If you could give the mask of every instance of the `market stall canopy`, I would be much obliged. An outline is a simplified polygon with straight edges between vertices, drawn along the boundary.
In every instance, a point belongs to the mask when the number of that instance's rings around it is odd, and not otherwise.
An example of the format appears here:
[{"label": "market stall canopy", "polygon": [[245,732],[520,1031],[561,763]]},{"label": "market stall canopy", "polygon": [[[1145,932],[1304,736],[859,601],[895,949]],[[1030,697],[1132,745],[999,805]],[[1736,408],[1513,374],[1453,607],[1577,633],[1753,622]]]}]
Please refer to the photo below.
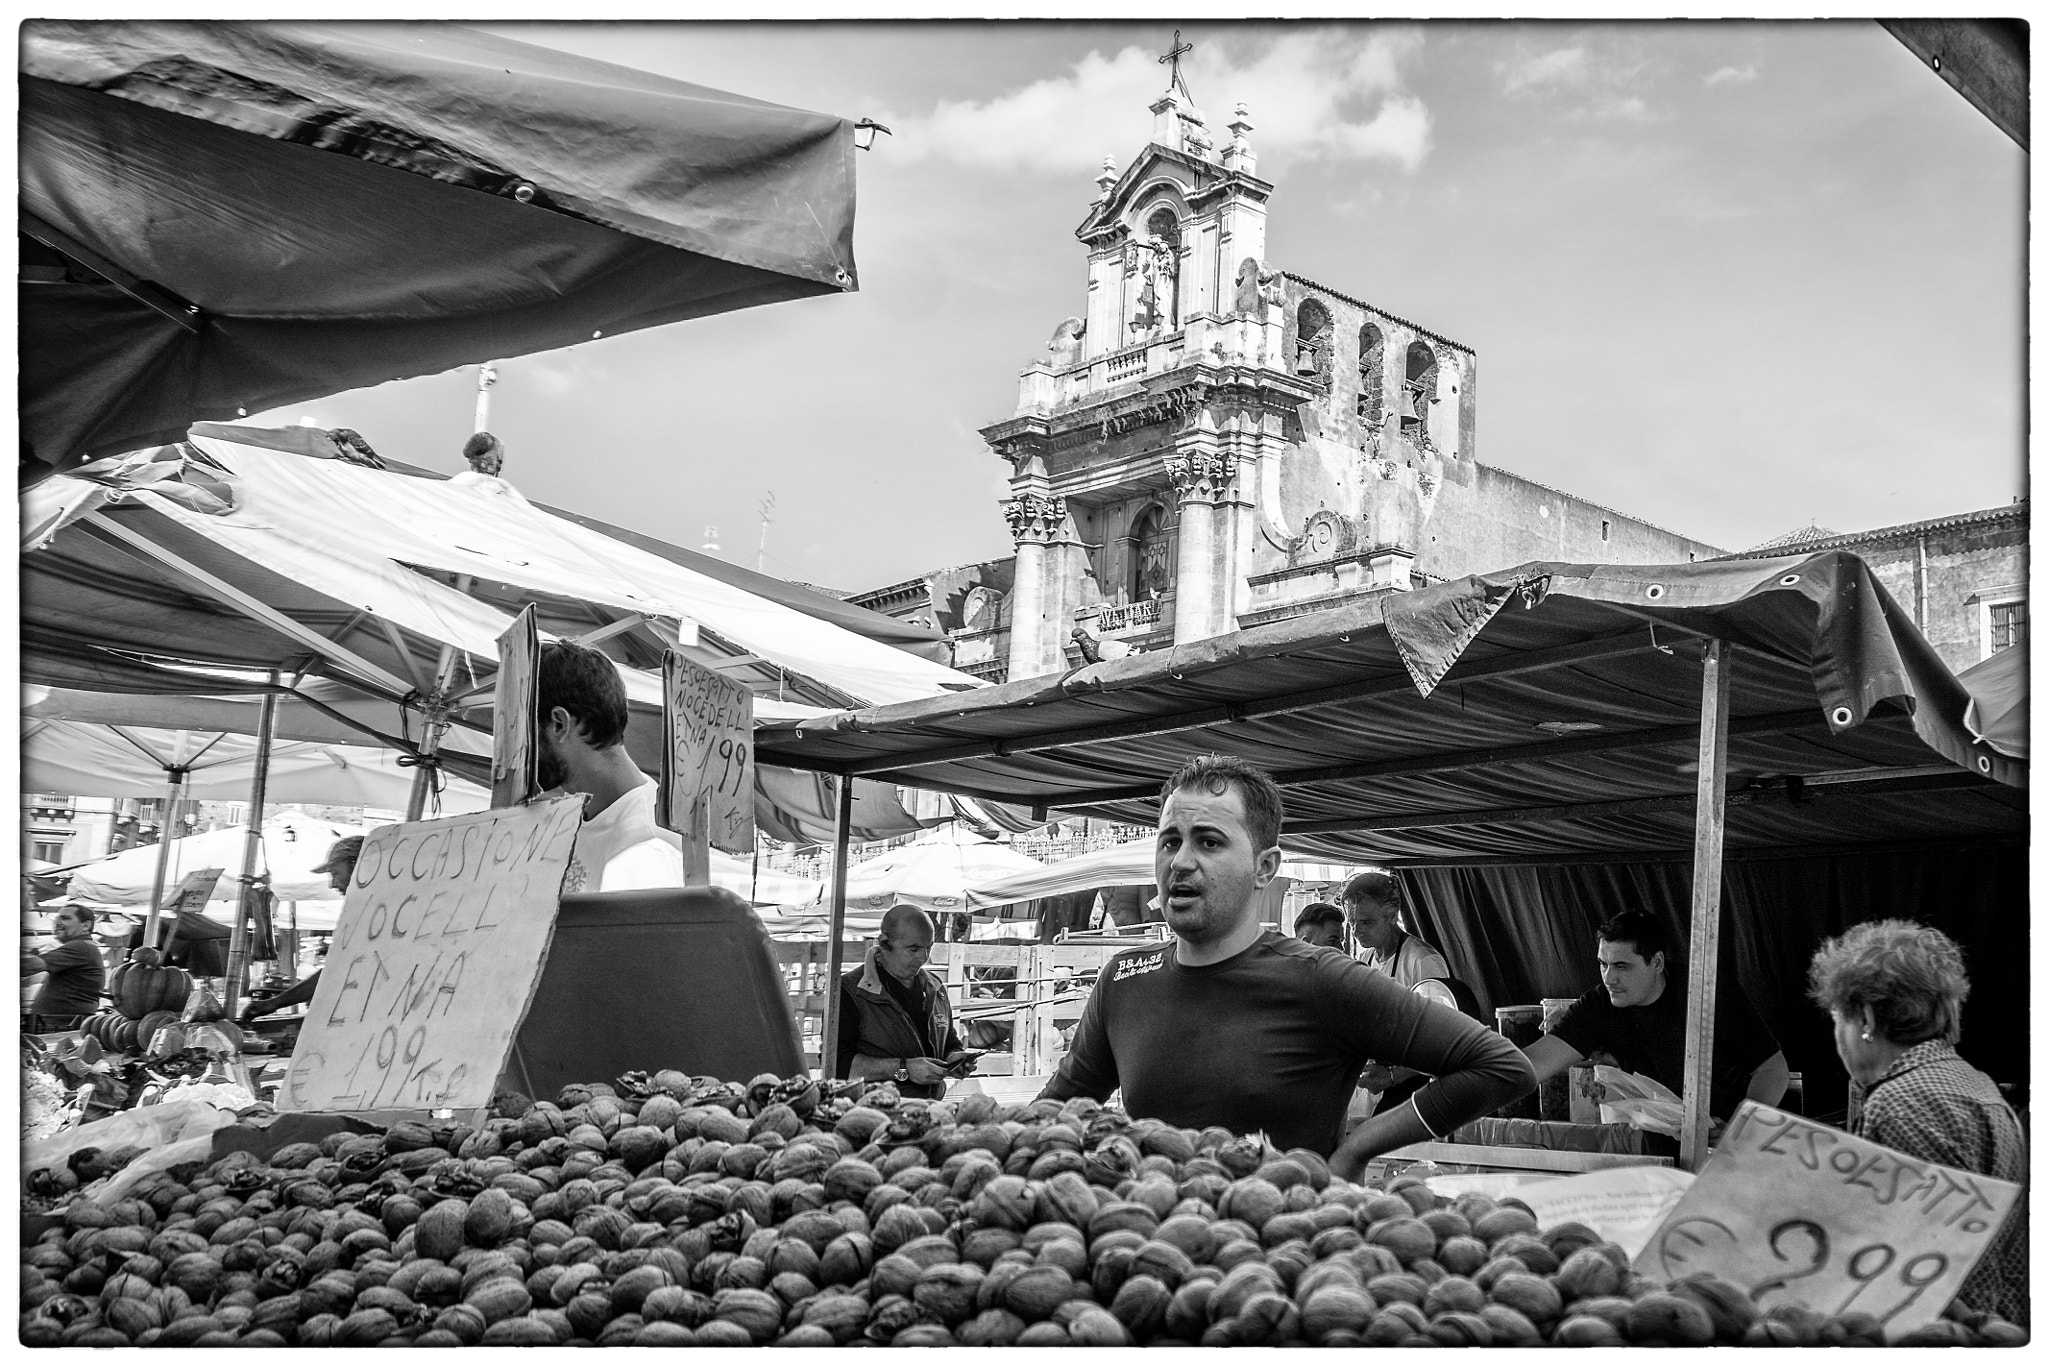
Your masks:
[{"label": "market stall canopy", "polygon": [[[185,773],[180,797],[185,800],[248,801],[256,766],[257,742],[250,736],[219,731],[195,731],[24,718],[20,774],[22,791],[100,797],[164,797],[173,770]],[[270,751],[267,802],[353,806],[392,811],[405,811],[415,771],[399,764],[396,754],[373,747],[278,739]],[[489,789],[452,777],[438,796],[441,816],[488,808]]]},{"label": "market stall canopy", "polygon": [[[1155,844],[1149,840],[1138,840],[1108,847],[967,887],[967,907],[974,911],[1074,893],[1107,886],[1145,886],[1155,884]],[[1310,865],[1284,858],[1278,875],[1296,881],[1327,881],[1338,875],[1325,864]]]},{"label": "market stall canopy", "polygon": [[[279,900],[320,900],[333,896],[328,874],[314,871],[334,841],[348,835],[368,835],[373,827],[325,820],[299,812],[281,812],[262,822],[257,875],[267,876],[270,889]],[[72,896],[119,906],[147,906],[155,885],[159,847],[152,845],[129,849],[73,871],[69,889]],[[213,867],[240,870],[247,840],[248,827],[237,825],[172,840],[166,886],[174,886],[186,872]],[[232,903],[239,894],[239,883],[232,873],[216,882],[212,901]]]},{"label": "market stall canopy", "polygon": [[966,888],[999,876],[1044,868],[1043,864],[1002,844],[971,837],[954,825],[937,829],[848,869],[846,881],[846,907],[853,909],[885,911],[899,902],[913,904],[931,913],[959,913],[967,911]]},{"label": "market stall canopy", "polygon": [[60,468],[180,438],[194,420],[220,420],[351,389],[756,305],[855,289],[853,131],[848,122],[444,24],[34,21],[22,26],[18,150],[23,267],[19,296],[23,460]]},{"label": "market stall canopy", "polygon": [[[538,605],[542,634],[599,644],[621,664],[633,713],[627,743],[643,770],[659,772],[661,653],[673,647],[755,690],[757,718],[798,717],[852,701],[898,700],[981,686],[978,680],[537,507],[500,478],[420,478],[213,435],[201,428],[190,442],[149,451],[91,477],[53,476],[24,494],[21,617],[24,681],[66,689],[174,695],[230,691],[221,679],[197,677],[189,665],[243,671],[242,690],[261,691],[248,672],[278,668],[288,678],[320,675],[388,704],[372,728],[409,744],[419,731],[417,713],[444,668],[454,672],[454,721],[484,743],[457,744],[449,766],[473,778],[487,743],[496,640],[526,602]],[[762,828],[779,839],[829,839],[831,797],[806,806],[817,786],[808,775],[793,775],[756,803]],[[885,785],[864,804],[860,838],[877,838],[917,829]]]},{"label": "market stall canopy", "polygon": [[1287,789],[1287,845],[1338,860],[1385,863],[1595,857],[1692,848],[1703,638],[1724,639],[1733,653],[1726,840],[1731,847],[1871,845],[1930,839],[2024,837],[2026,765],[1971,737],[1962,720],[1971,697],[1859,558],[1842,551],[1817,555],[1665,566],[1531,564],[959,696],[763,726],[756,735],[760,762],[879,778],[1127,821],[1155,820],[1157,785],[1192,754],[1235,753],[1273,770]]}]

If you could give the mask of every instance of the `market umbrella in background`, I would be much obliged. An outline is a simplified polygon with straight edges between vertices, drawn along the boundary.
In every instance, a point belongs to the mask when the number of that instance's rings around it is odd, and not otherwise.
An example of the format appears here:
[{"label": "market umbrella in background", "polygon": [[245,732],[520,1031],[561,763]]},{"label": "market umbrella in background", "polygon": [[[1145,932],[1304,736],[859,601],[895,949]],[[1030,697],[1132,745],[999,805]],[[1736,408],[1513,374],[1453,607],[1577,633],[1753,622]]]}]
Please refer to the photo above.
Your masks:
[{"label": "market umbrella in background", "polygon": [[[21,788],[28,792],[105,797],[164,797],[172,770],[183,769],[185,776],[177,795],[181,800],[248,801],[258,746],[251,736],[215,731],[195,731],[27,718],[22,731]],[[414,781],[414,769],[400,765],[397,754],[367,746],[280,740],[273,742],[269,758],[267,802],[351,806],[396,811],[404,810]],[[439,795],[439,814],[449,815],[488,808],[489,790],[459,778],[450,778]]]},{"label": "market umbrella in background", "polygon": [[912,904],[934,913],[967,913],[966,888],[1004,875],[1044,868],[1043,864],[1005,845],[971,836],[954,825],[940,828],[847,869],[846,906],[850,910],[885,910],[899,902]]},{"label": "market umbrella in background", "polygon": [[22,26],[17,148],[23,260],[19,298],[23,465],[61,468],[182,437],[188,427],[379,383],[761,304],[855,289],[853,127],[851,123],[445,24],[85,22],[36,20]]}]

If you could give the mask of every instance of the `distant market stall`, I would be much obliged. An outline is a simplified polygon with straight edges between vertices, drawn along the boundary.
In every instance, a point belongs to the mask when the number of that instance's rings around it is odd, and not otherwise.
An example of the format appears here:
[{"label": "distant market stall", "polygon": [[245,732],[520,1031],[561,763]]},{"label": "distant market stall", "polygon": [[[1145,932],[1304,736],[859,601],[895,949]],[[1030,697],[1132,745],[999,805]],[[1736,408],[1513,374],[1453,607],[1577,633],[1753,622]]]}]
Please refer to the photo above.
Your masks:
[{"label": "distant market stall", "polygon": [[[1649,567],[1536,563],[975,693],[763,726],[760,761],[1129,821],[1152,820],[1158,783],[1193,753],[1236,753],[1272,769],[1288,794],[1287,842],[1326,857],[1407,867],[1492,865],[1597,867],[1676,858],[1681,902],[1660,907],[1690,926],[1692,1033],[1701,1035],[1700,1003],[1712,998],[1724,918],[1735,924],[1740,971],[1768,950],[1772,985],[1797,1010],[1796,979],[1819,926],[1740,923],[1725,915],[1723,855],[1941,859],[1955,848],[1993,846],[1992,879],[2024,853],[2026,764],[1973,737],[1962,721],[1971,698],[1858,558],[1830,555]],[[1988,973],[1971,1005],[1997,1019],[2001,1047],[2024,1050],[2024,957],[2008,951],[2022,901],[2004,907],[2001,934],[1959,933]],[[1514,924],[1515,943],[1491,945],[1494,955],[1587,956],[1572,926]],[[1691,1085],[1684,1162],[1696,1166],[1703,1145],[1705,1086]],[[1873,907],[1897,906],[1906,888],[1895,880]],[[1618,910],[1627,896],[1614,886],[1604,903]],[[1996,902],[1980,882],[1974,901]]]}]

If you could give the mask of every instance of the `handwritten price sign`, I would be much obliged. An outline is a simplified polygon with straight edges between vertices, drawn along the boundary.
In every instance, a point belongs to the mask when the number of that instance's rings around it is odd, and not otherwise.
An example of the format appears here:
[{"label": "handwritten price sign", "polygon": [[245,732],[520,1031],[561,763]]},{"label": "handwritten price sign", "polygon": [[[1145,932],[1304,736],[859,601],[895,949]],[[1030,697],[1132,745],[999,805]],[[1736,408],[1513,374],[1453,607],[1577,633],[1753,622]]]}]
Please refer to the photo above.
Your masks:
[{"label": "handwritten price sign", "polygon": [[1761,1307],[1791,1301],[1828,1315],[1860,1310],[1878,1317],[1893,1339],[1936,1318],[1954,1296],[2020,1196],[2019,1186],[1925,1161],[1755,1102],[1745,1102],[1700,1175],[1634,1260],[1637,1271],[1667,1280],[1706,1270],[1744,1288]]},{"label": "handwritten price sign", "polygon": [[280,1110],[323,1111],[473,1107],[487,1104],[540,975],[553,931],[562,883],[581,820],[580,796],[438,820],[381,827],[369,836],[355,869],[321,979],[278,1101]]},{"label": "handwritten price sign", "polygon": [[747,688],[670,650],[664,657],[664,764],[659,804],[661,824],[688,839],[700,838],[729,853],[751,853],[754,847],[753,693]]}]

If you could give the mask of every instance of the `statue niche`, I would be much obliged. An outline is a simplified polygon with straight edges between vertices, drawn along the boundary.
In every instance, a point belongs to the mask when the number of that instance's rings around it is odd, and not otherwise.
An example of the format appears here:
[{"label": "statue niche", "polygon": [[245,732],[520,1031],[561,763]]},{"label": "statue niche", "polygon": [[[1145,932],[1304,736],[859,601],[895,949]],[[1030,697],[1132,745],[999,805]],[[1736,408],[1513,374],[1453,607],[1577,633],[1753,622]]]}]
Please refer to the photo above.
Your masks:
[{"label": "statue niche", "polygon": [[1171,210],[1163,208],[1153,213],[1146,223],[1147,238],[1129,245],[1125,273],[1139,276],[1134,313],[1128,325],[1138,339],[1178,327],[1178,276],[1181,246],[1179,225]]},{"label": "statue niche", "polygon": [[1155,505],[1146,510],[1133,526],[1130,541],[1129,573],[1127,583],[1127,600],[1134,603],[1158,601],[1172,586],[1171,556],[1172,537],[1163,508]]}]

